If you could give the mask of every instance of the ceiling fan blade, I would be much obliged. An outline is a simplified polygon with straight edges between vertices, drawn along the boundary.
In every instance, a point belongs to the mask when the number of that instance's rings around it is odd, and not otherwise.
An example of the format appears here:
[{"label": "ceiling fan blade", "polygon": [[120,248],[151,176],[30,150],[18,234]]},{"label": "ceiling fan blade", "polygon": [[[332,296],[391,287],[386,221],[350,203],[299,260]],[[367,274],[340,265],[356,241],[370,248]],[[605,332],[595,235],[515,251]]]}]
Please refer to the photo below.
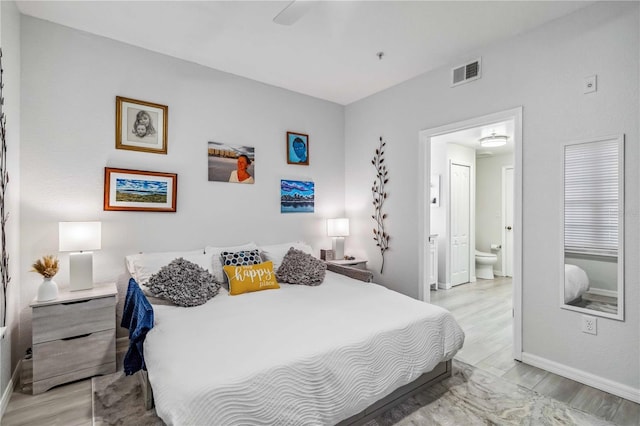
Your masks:
[{"label": "ceiling fan blade", "polygon": [[291,25],[297,22],[301,18],[314,6],[317,1],[301,0],[293,0],[277,15],[272,19],[275,23],[283,25]]}]

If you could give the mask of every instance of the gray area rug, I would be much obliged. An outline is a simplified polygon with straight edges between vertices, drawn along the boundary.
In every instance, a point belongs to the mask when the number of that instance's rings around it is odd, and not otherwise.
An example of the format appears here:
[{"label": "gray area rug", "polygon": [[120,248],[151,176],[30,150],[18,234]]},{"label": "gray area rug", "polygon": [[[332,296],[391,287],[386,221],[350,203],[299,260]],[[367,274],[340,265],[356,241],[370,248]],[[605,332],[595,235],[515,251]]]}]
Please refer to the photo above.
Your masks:
[{"label": "gray area rug", "polygon": [[[611,425],[613,424],[572,408],[565,404],[512,383],[484,371],[454,360],[454,371],[453,376],[405,400],[369,422],[365,426],[446,425]],[[95,426],[112,425],[135,425],[146,426],[165,425],[156,415],[155,410],[144,410],[142,391],[137,379],[119,372],[109,375],[92,378],[93,402],[93,418]]]}]

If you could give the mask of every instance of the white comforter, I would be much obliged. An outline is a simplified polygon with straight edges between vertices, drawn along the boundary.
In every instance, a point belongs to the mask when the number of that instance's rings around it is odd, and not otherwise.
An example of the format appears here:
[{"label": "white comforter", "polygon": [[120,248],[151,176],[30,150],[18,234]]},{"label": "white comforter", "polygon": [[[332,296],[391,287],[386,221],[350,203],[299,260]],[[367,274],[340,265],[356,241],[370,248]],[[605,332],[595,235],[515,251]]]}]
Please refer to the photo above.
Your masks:
[{"label": "white comforter", "polygon": [[147,335],[144,352],[158,415],[169,425],[315,425],[334,424],[357,413],[402,385],[409,383],[441,362],[452,358],[463,345],[464,334],[450,313],[443,309],[405,296],[378,285],[359,282],[328,271],[325,280],[318,288],[283,284],[281,289],[230,296],[224,291],[202,306],[189,308],[154,306],[155,326]]}]

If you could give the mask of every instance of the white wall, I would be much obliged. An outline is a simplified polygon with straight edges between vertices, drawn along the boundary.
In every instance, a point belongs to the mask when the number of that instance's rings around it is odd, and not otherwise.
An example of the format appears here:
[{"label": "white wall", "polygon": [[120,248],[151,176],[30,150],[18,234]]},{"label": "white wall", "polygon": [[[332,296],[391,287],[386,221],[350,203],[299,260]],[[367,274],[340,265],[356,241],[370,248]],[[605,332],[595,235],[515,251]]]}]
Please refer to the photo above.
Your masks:
[{"label": "white wall", "polygon": [[[354,224],[352,242],[361,241],[359,250],[367,255],[373,267],[379,263],[379,254],[369,235],[372,222],[369,190],[373,174],[370,158],[379,134],[388,139],[387,162],[390,176],[388,206],[388,230],[392,237],[383,275],[375,278],[389,287],[415,297],[418,293],[418,211],[419,131],[523,105],[523,351],[634,389],[640,389],[640,314],[636,308],[640,303],[640,289],[638,285],[639,223],[638,125],[639,103],[639,10],[636,2],[601,2],[528,33],[450,60],[451,65],[481,56],[483,68],[481,80],[453,88],[449,85],[450,69],[445,67],[423,75],[348,106],[346,110],[346,161],[350,166],[346,173],[346,211]],[[620,133],[626,134],[625,240],[626,246],[626,317],[624,322],[600,318],[597,336],[580,333],[580,313],[559,309],[558,300],[562,247],[559,209],[562,172],[561,142]],[[598,74],[598,92],[586,95],[582,93],[583,77]]]},{"label": "white wall", "polygon": [[[326,233],[325,218],[344,215],[344,110],[342,106],[253,81],[33,18],[22,16],[22,98],[21,271],[28,271],[31,262],[45,254],[59,254],[62,268],[55,280],[63,285],[68,281],[68,256],[58,252],[58,221],[102,220],[102,249],[94,254],[95,281],[115,280],[124,270],[124,256],[141,251],[179,250],[242,243],[252,240],[258,243],[275,243],[304,239],[318,252],[332,244]],[[104,166],[178,173],[177,213],[103,212]],[[169,105],[168,156],[115,149],[115,99],[117,95]],[[255,185],[242,185],[207,181],[207,141],[255,146]],[[316,187],[315,214],[280,214],[280,180],[284,179],[314,180]],[[285,137],[288,130],[309,134],[310,166],[287,165]],[[23,345],[30,341],[29,304],[41,279],[34,273],[25,273],[21,283],[24,332]]]},{"label": "white wall", "polygon": [[[9,272],[11,279],[9,286],[7,298],[7,332],[1,344],[2,348],[0,355],[0,398],[10,383],[11,376],[22,353],[18,346],[20,324],[18,315],[19,309],[20,288],[22,278],[19,247],[20,215],[20,146],[21,142],[20,121],[20,87],[21,83],[20,44],[20,15],[14,1],[1,1],[0,6],[0,44],[3,53],[2,62],[4,71],[3,78],[4,85],[3,94],[5,101],[3,108],[6,118],[7,166],[10,181],[7,187],[5,204],[5,208],[9,215],[6,225],[6,235],[7,249],[9,256]],[[10,393],[4,396],[10,397]]]},{"label": "white wall", "polygon": [[[513,154],[506,154],[477,158],[476,167],[476,248],[481,251],[491,253],[490,247],[491,243],[501,244],[502,240],[503,219],[502,198],[502,180],[503,166],[514,166]],[[494,253],[498,255],[498,260],[493,269],[503,275],[501,268],[502,260],[502,249]]]}]

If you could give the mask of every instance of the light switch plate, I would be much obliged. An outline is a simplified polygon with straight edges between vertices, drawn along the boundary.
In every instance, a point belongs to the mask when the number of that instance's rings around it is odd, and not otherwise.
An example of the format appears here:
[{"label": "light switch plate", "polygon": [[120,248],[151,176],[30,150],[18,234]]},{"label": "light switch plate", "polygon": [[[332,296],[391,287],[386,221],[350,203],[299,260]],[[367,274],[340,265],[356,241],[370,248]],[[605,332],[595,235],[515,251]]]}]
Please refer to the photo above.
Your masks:
[{"label": "light switch plate", "polygon": [[583,91],[584,94],[595,92],[597,91],[597,75],[591,75],[593,76],[588,76],[584,78]]}]

